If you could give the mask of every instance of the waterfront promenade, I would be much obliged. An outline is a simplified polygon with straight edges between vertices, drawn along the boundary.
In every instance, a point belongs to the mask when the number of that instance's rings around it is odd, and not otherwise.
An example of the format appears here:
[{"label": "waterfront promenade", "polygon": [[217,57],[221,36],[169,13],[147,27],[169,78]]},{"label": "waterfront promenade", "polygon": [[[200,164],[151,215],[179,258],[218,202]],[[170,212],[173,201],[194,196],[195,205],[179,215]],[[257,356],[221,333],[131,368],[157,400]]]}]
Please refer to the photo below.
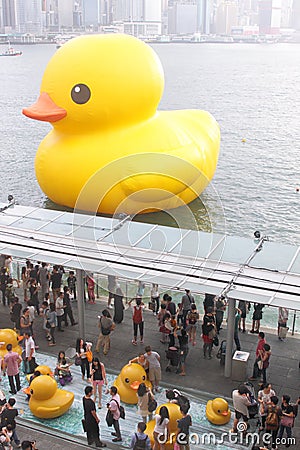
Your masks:
[{"label": "waterfront promenade", "polygon": [[[177,386],[188,392],[192,390],[201,391],[208,398],[218,396],[231,397],[231,391],[238,386],[239,382],[223,377],[224,368],[220,366],[219,360],[215,357],[216,349],[212,360],[204,360],[202,353],[202,343],[199,327],[196,346],[191,347],[186,363],[186,377],[179,377],[173,370],[170,374],[164,370],[167,364],[165,354],[166,346],[160,342],[160,334],[158,330],[156,317],[149,311],[145,311],[145,344],[131,345],[132,329],[131,310],[127,309],[125,315],[123,323],[117,326],[111,337],[111,349],[107,356],[100,355],[108,370],[119,372],[122,367],[126,363],[148,344],[161,355],[162,369],[162,386]],[[272,355],[270,366],[268,373],[268,378],[279,397],[283,394],[289,394],[294,402],[300,394],[300,375],[299,362],[300,358],[299,345],[299,336],[292,337],[289,335],[285,342],[279,341],[275,333],[267,332],[267,340],[271,347]],[[37,357],[38,363],[38,352],[48,353],[56,356],[58,351],[75,346],[75,342],[78,336],[78,326],[65,328],[65,333],[57,333],[57,346],[49,347],[44,337],[44,333],[42,329],[42,318],[36,318],[34,328],[37,342],[39,346]],[[98,336],[97,317],[107,304],[104,298],[96,301],[95,305],[86,303],[86,340],[91,341],[95,344]],[[240,333],[240,338],[242,350],[250,352],[250,357],[248,367],[248,377],[251,373],[257,341],[257,335],[248,333],[244,334]],[[37,439],[39,450],[45,450],[49,444],[49,436],[39,433],[33,433],[30,429],[21,427],[20,434],[24,439],[29,432],[31,439]],[[0,328],[9,327],[11,323],[8,308],[0,305]],[[66,442],[63,446],[64,450],[87,448],[84,441],[80,438],[76,443]],[[56,435],[51,442],[51,447],[55,450],[61,448],[59,439]],[[300,438],[299,418],[297,416],[293,435]],[[220,342],[227,337],[225,327],[220,333]],[[77,316],[76,301],[73,305],[75,316]],[[110,448],[114,447],[109,443]],[[80,442],[84,444],[82,448]]]}]

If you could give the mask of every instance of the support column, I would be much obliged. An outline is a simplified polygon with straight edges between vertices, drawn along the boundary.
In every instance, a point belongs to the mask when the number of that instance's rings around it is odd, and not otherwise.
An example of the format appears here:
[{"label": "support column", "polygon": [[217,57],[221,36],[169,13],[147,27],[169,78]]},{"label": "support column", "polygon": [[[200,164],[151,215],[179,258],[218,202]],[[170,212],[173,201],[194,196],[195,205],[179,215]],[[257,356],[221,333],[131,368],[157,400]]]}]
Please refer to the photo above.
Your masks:
[{"label": "support column", "polygon": [[76,270],[77,288],[77,293],[78,291],[77,298],[78,316],[79,330],[79,335],[84,341],[85,339],[85,303],[84,282],[84,271],[80,269]]},{"label": "support column", "polygon": [[236,302],[235,299],[229,298],[228,301],[228,309],[227,328],[226,345],[225,368],[224,374],[227,378],[231,377],[232,367],[233,340],[234,335],[235,317],[235,306]]}]

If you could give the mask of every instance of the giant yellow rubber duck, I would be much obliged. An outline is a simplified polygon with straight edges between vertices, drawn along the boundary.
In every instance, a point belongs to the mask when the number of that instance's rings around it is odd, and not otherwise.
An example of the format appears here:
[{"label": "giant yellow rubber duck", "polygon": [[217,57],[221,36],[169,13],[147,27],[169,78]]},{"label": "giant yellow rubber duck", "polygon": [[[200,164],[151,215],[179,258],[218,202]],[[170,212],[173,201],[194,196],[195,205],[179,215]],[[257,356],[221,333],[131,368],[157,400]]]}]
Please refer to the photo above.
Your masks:
[{"label": "giant yellow rubber duck", "polygon": [[230,421],[231,415],[231,413],[228,404],[226,400],[222,398],[215,398],[214,400],[210,400],[207,402],[206,409],[206,416],[209,421],[213,424],[218,425],[222,425],[226,424]]},{"label": "giant yellow rubber duck", "polygon": [[208,112],[197,110],[156,111],[164,89],[163,69],[157,55],[150,46],[128,34],[80,36],[64,44],[53,56],[47,66],[42,81],[39,100],[33,106],[23,109],[23,113],[30,118],[50,122],[54,128],[41,143],[36,156],[35,165],[37,179],[42,189],[49,198],[58,204],[82,210],[112,214],[119,212],[131,214],[169,209],[187,204],[199,196],[213,177],[217,164],[220,141],[219,126]]},{"label": "giant yellow rubber duck", "polygon": [[62,389],[58,389],[56,381],[51,377],[47,375],[40,375],[31,382],[30,389],[30,395],[29,406],[31,411],[34,416],[47,419],[59,417],[69,410],[74,400],[74,393]]},{"label": "giant yellow rubber duck", "polygon": [[129,404],[137,404],[138,399],[137,396],[137,390],[140,384],[144,382],[147,387],[151,387],[151,383],[147,379],[146,373],[144,369],[140,364],[132,363],[124,366],[121,371],[117,378],[114,382],[113,385],[117,387],[120,398],[122,402]]},{"label": "giant yellow rubber duck", "polygon": [[[49,366],[45,365],[40,365],[35,368],[35,371],[39,371],[41,375],[47,375],[53,377],[54,375]],[[26,374],[26,378],[29,383],[32,373],[27,375]]]},{"label": "giant yellow rubber duck", "polygon": [[[177,430],[177,420],[181,419],[182,415],[180,411],[180,407],[174,403],[166,403],[161,405],[156,409],[155,414],[158,414],[162,406],[166,406],[168,410],[169,414],[169,432],[171,437],[171,443],[169,439],[165,446],[166,450],[170,450],[173,449],[176,434]],[[150,439],[152,445],[154,444],[153,433],[155,425],[155,418],[147,423],[147,427],[145,433],[147,433]]]},{"label": "giant yellow rubber duck", "polygon": [[2,358],[6,355],[7,351],[6,346],[9,344],[13,345],[12,346],[12,351],[17,353],[21,355],[22,351],[22,350],[18,343],[18,336],[16,332],[14,330],[10,329],[0,329],[0,357],[3,357]]}]

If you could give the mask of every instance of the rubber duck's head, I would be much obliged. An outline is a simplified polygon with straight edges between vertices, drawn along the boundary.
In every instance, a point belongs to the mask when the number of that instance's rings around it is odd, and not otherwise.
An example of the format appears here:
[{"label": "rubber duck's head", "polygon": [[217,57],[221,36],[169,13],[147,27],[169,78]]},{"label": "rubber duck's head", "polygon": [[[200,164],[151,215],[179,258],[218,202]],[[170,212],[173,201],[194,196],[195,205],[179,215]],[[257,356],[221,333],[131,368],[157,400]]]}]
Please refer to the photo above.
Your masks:
[{"label": "rubber duck's head", "polygon": [[0,349],[1,353],[7,353],[7,349],[6,348],[7,344],[11,344],[13,348],[17,346],[18,344],[18,336],[16,332],[14,330],[10,329],[0,329]]},{"label": "rubber duck's head", "polygon": [[41,375],[35,378],[34,378],[30,385],[30,392],[31,396],[34,400],[43,401],[47,400],[54,396],[58,388],[57,389],[57,384],[55,380],[51,377],[47,375]]},{"label": "rubber duck's head", "polygon": [[112,35],[98,35],[80,36],[65,43],[53,56],[47,66],[42,81],[40,98],[36,104],[22,110],[26,116],[34,119],[51,122],[56,129],[60,129],[65,132],[79,133],[85,130],[116,128],[136,123],[154,116],[163,92],[164,82],[163,69],[157,56],[150,46],[132,36],[120,34]]},{"label": "rubber duck's head", "polygon": [[215,414],[224,416],[224,417],[228,416],[229,412],[229,409],[227,401],[221,398],[215,398],[212,402],[212,408]]},{"label": "rubber duck's head", "polygon": [[128,364],[123,367],[120,373],[120,377],[123,384],[129,388],[133,389],[136,391],[141,383],[145,382],[147,378],[146,373],[144,369],[141,365],[134,363],[130,364]]},{"label": "rubber duck's head", "polygon": [[44,365],[40,365],[38,366],[37,366],[35,370],[40,372],[41,375],[44,375],[53,376],[53,372],[51,370],[49,366]]}]

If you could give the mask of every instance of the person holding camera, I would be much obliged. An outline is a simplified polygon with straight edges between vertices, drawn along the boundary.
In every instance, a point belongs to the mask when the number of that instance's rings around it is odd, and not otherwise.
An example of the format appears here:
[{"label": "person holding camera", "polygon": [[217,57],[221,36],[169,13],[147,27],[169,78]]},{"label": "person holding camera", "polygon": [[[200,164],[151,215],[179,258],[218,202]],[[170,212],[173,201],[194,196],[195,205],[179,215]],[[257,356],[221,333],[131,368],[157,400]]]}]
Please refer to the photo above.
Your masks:
[{"label": "person holding camera", "polygon": [[22,442],[21,446],[22,450],[39,450],[36,447],[36,441],[30,441],[26,440]]}]

